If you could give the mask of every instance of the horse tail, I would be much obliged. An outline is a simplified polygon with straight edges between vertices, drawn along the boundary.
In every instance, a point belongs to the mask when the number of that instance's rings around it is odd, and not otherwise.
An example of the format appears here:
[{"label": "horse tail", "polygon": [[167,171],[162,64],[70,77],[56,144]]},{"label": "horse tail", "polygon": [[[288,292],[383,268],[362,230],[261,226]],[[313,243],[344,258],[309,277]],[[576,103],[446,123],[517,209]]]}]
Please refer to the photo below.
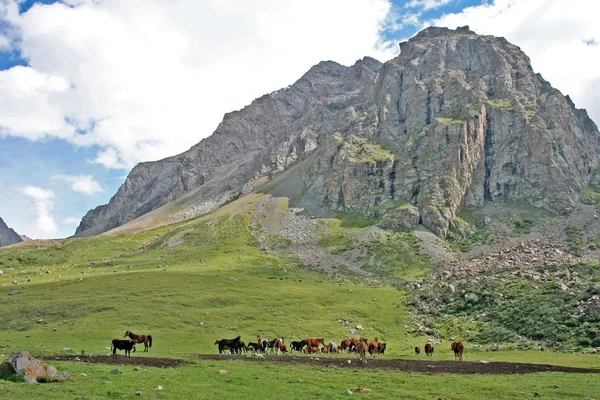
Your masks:
[{"label": "horse tail", "polygon": [[150,335],[146,336],[148,337],[149,346],[151,349],[152,345],[152,336]]}]

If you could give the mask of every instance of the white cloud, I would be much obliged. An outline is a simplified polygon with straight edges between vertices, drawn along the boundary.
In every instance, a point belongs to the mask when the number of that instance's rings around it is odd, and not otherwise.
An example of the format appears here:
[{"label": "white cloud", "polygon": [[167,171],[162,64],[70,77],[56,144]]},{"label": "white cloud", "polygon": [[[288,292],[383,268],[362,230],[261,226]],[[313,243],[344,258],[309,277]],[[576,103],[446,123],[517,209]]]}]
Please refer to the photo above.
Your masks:
[{"label": "white cloud", "polygon": [[78,146],[98,145],[101,149],[93,161],[111,168],[129,168],[137,162],[158,159],[186,150],[215,130],[224,113],[243,107],[257,97],[290,84],[319,61],[331,59],[348,65],[368,54],[384,60],[393,55],[388,50],[374,48],[380,43],[379,31],[391,8],[388,0],[353,0],[351,7],[346,0],[307,0],[300,2],[273,0],[208,0],[200,2],[196,0],[67,0],[66,4],[36,5],[20,16],[16,11],[15,0],[3,0],[0,16],[11,28],[11,40],[29,62],[29,67],[16,67],[0,73],[0,133],[38,140],[45,137],[65,139]]},{"label": "white cloud", "polygon": [[441,7],[447,5],[454,0],[412,0],[406,3],[405,7],[410,8],[418,8],[424,11]]},{"label": "white cloud", "polygon": [[596,122],[600,122],[600,104],[597,93],[600,86],[600,46],[594,45],[596,38],[600,38],[600,25],[597,20],[600,13],[600,2],[587,0],[495,0],[491,3],[464,9],[461,13],[445,15],[424,25],[447,26],[451,28],[467,25],[477,33],[503,36],[520,47],[530,57],[534,70],[541,73],[552,85],[571,97],[578,107],[586,108],[591,116]]},{"label": "white cloud", "polygon": [[[53,203],[54,193],[50,190],[43,189],[39,187],[31,186],[27,186],[22,190],[24,194],[30,197],[34,200],[35,204],[37,217],[36,220],[36,228],[44,234],[54,234],[58,231],[57,226],[51,213],[53,209]],[[35,233],[28,232],[28,234],[36,236]]]},{"label": "white cloud", "polygon": [[68,217],[63,220],[64,225],[65,224],[72,225],[76,225],[80,223],[81,222],[81,218],[73,217]]},{"label": "white cloud", "polygon": [[54,175],[51,179],[64,181],[70,184],[73,191],[87,195],[92,195],[105,192],[100,185],[91,175]]}]

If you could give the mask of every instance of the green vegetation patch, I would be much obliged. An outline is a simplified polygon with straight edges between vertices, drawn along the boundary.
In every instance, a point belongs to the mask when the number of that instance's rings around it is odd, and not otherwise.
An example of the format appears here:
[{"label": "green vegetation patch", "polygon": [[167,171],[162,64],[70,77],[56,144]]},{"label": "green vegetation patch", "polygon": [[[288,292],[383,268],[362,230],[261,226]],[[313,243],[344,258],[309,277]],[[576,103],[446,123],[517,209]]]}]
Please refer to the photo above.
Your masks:
[{"label": "green vegetation patch", "polygon": [[369,242],[364,243],[361,248],[366,256],[366,261],[362,268],[379,276],[407,281],[413,281],[424,278],[430,270],[429,258],[421,254],[420,250],[419,239],[411,232],[403,232],[399,233],[389,233]]},{"label": "green vegetation patch", "polygon": [[[484,344],[497,343],[512,343],[515,349],[533,349],[540,345],[548,349],[579,350],[600,346],[600,316],[593,313],[578,313],[578,307],[600,291],[595,284],[600,277],[597,265],[581,264],[571,268],[571,274],[576,273],[588,282],[582,285],[583,290],[573,293],[563,291],[557,282],[518,278],[498,279],[477,283],[457,283],[453,292],[448,286],[440,287],[434,286],[419,293],[412,304],[417,307],[420,301],[435,305],[427,312],[427,324],[430,328],[430,333],[447,339],[452,336],[461,338],[472,343]],[[555,267],[554,273],[559,273],[559,267]]]},{"label": "green vegetation patch", "polygon": [[382,146],[366,138],[352,136],[348,140],[344,141],[340,150],[340,155],[347,158],[349,161],[357,163],[378,162],[393,162],[394,156],[392,152],[383,148]]},{"label": "green vegetation patch", "polygon": [[456,125],[463,124],[466,122],[465,120],[457,119],[442,117],[438,117],[437,116],[436,121],[445,125]]},{"label": "green vegetation patch", "polygon": [[487,99],[489,100],[484,101],[484,103],[494,108],[501,109],[499,110],[506,111],[511,110],[513,107],[513,100],[509,99],[499,99],[491,100]]}]

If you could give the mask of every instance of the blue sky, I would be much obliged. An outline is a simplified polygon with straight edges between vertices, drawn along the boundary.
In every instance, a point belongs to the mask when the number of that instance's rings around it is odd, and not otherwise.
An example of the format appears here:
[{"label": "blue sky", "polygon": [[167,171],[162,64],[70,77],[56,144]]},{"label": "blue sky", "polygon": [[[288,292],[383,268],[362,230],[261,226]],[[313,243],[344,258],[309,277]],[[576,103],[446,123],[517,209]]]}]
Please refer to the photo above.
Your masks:
[{"label": "blue sky", "polygon": [[600,50],[599,2],[584,0],[311,0],[283,2],[276,0],[127,0],[84,0],[38,1],[0,0],[0,216],[18,232],[37,239],[71,236],[82,216],[90,209],[109,201],[136,162],[155,160],[182,152],[213,132],[225,113],[241,108],[259,96],[290,84],[320,60],[333,60],[348,65],[367,55],[385,61],[397,55],[398,44],[430,24],[452,27],[468,25],[478,33],[502,36],[521,47],[530,57],[534,68],[565,94],[570,94],[578,107],[587,108],[594,119],[600,119]]}]

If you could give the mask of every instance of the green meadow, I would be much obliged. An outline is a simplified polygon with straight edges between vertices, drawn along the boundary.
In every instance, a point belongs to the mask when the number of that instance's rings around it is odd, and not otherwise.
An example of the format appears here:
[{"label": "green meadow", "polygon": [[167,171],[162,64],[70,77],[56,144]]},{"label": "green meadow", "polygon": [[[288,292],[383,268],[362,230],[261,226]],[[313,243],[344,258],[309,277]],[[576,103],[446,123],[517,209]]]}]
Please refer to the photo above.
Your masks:
[{"label": "green meadow", "polygon": [[[0,352],[2,360],[15,351],[26,350],[74,376],[72,381],[31,385],[0,379],[0,397],[10,399],[75,399],[132,398],[141,390],[144,397],[169,399],[196,398],[346,398],[348,388],[357,396],[372,398],[452,399],[533,397],[535,392],[543,398],[580,398],[599,396],[600,384],[596,375],[552,373],[500,376],[401,373],[393,370],[372,370],[304,365],[200,360],[195,354],[218,352],[214,340],[240,335],[246,343],[260,337],[284,337],[287,342],[313,336],[336,342],[351,335],[348,330],[360,324],[359,335],[387,342],[386,358],[416,358],[412,349],[425,343],[426,337],[413,335],[415,322],[406,302],[409,294],[397,278],[409,279],[424,270],[422,261],[398,262],[399,271],[393,270],[395,254],[413,257],[414,237],[407,237],[408,245],[400,246],[400,236],[386,239],[398,249],[396,253],[377,242],[365,250],[379,253],[389,267],[381,275],[368,278],[342,273],[331,275],[304,268],[293,257],[261,250],[250,210],[239,213],[222,213],[136,233],[117,233],[88,238],[25,243],[0,250],[0,268],[5,273],[0,279]],[[133,356],[181,358],[193,363],[177,368],[162,368],[121,366],[122,374],[111,373],[115,366],[51,360],[49,356],[57,354],[79,355],[83,349],[90,355],[109,354],[111,339],[123,337],[125,330],[153,336],[153,346],[145,355],[141,345]],[[600,357],[594,355],[539,352],[476,352],[466,343],[466,360],[513,361],[600,368]],[[434,359],[454,359],[446,342],[437,347]],[[338,230],[328,244],[338,244],[342,233]],[[356,393],[357,386],[368,387],[372,392]],[[158,385],[165,387],[162,391],[151,390]],[[9,295],[15,289],[21,293]]]}]

